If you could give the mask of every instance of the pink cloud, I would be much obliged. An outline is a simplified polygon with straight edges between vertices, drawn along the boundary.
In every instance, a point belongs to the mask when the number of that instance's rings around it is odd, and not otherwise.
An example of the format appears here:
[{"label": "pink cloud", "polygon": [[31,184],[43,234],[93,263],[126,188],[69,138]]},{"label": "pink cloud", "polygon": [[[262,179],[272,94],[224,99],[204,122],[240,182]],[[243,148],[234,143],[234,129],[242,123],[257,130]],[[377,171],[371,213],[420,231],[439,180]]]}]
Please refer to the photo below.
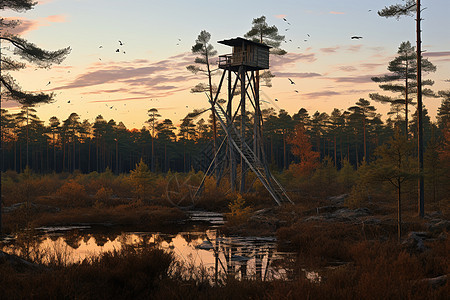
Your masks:
[{"label": "pink cloud", "polygon": [[334,53],[341,47],[337,46],[336,47],[332,47],[322,48],[319,50],[326,53]]},{"label": "pink cloud", "polygon": [[437,51],[433,52],[424,52],[423,55],[425,57],[450,57],[450,51]]},{"label": "pink cloud", "polygon": [[270,66],[272,71],[282,70],[283,69],[290,65],[294,65],[301,61],[306,62],[313,62],[317,59],[316,58],[314,53],[305,54],[299,53],[287,53],[287,54],[280,56],[278,56],[274,55],[270,57]]},{"label": "pink cloud", "polygon": [[330,11],[329,14],[341,15],[346,13],[344,12]]},{"label": "pink cloud", "polygon": [[54,23],[61,23],[66,22],[66,16],[64,15],[51,15],[53,16],[49,16],[45,18],[44,19],[49,22]]},{"label": "pink cloud", "polygon": [[5,18],[5,21],[8,21],[17,20],[21,22],[16,26],[8,29],[8,33],[14,34],[17,35],[21,35],[27,32],[35,30],[40,27],[39,21],[26,19],[22,18]]},{"label": "pink cloud", "polygon": [[[52,90],[75,89],[84,89],[89,87],[94,88],[81,93],[86,94],[110,94],[120,92],[137,96],[135,97],[117,100],[118,101],[145,99],[169,96],[181,91],[188,91],[192,87],[185,83],[190,80],[201,80],[205,79],[186,70],[186,66],[194,62],[194,56],[190,53],[182,53],[154,63],[144,59],[137,59],[130,62],[96,63],[87,68],[85,73],[78,76],[73,80]],[[109,84],[114,84],[117,88],[109,89],[104,87]],[[99,100],[107,102],[112,100]]]},{"label": "pink cloud", "polygon": [[307,78],[318,77],[322,76],[321,74],[317,73],[307,72],[309,73],[291,72],[274,72],[273,75],[277,76],[275,77],[291,78],[289,77],[296,78]]},{"label": "pink cloud", "polygon": [[306,97],[307,98],[312,98],[327,97],[341,95],[341,93],[340,92],[332,91],[328,91],[328,90],[326,91],[314,92],[302,94],[302,96]]},{"label": "pink cloud", "polygon": [[352,52],[356,52],[360,51],[360,50],[362,47],[362,45],[351,45],[353,46],[349,46],[347,49],[347,50]]},{"label": "pink cloud", "polygon": [[34,30],[36,30],[41,27],[45,26],[49,26],[53,23],[60,23],[68,21],[65,15],[53,15],[45,18],[36,19],[36,20],[29,19],[18,17],[20,18],[5,18],[6,21],[18,20],[19,24],[13,28],[9,28],[8,32],[12,34],[22,35]]},{"label": "pink cloud", "polygon": [[329,79],[339,83],[367,83],[374,82],[370,79],[375,76],[373,75],[365,75],[361,76],[352,76],[332,77],[328,77],[325,79]]},{"label": "pink cloud", "polygon": [[286,18],[287,15],[285,14],[278,14],[280,15],[275,15],[275,18],[281,19]]},{"label": "pink cloud", "polygon": [[353,66],[342,66],[338,67],[339,70],[347,72],[353,72],[357,70],[357,68]]},{"label": "pink cloud", "polygon": [[13,28],[8,29],[8,33],[21,35],[31,31],[36,30],[44,26],[49,26],[53,23],[63,23],[68,21],[65,15],[53,15],[47,17],[34,20],[22,18],[21,17],[17,18],[5,18],[6,22],[7,21],[19,20],[19,24]]}]

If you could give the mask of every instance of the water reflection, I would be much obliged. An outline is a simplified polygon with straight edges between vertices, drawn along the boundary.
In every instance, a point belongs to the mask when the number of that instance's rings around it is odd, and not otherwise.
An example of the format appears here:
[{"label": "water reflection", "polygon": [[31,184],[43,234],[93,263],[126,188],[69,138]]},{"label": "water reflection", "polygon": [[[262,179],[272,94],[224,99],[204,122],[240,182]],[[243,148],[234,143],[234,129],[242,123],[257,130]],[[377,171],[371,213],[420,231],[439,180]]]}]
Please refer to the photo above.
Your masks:
[{"label": "water reflection", "polygon": [[109,234],[86,232],[81,229],[67,230],[62,232],[55,230],[46,230],[43,234],[37,235],[35,241],[26,246],[20,245],[16,242],[4,245],[2,250],[9,253],[24,254],[26,250],[30,257],[40,259],[44,264],[56,259],[59,263],[68,264],[76,263],[97,256],[103,252],[119,250],[125,245],[152,245],[173,253],[179,262],[192,266],[201,267],[208,272],[211,276],[218,277],[229,275],[239,278],[253,278],[262,280],[283,279],[290,273],[285,266],[282,266],[276,262],[291,255],[287,253],[276,252],[276,238],[246,237],[233,237],[221,235],[216,229],[200,232],[181,232],[177,234],[170,234],[139,232],[127,232],[118,234],[108,233]]}]

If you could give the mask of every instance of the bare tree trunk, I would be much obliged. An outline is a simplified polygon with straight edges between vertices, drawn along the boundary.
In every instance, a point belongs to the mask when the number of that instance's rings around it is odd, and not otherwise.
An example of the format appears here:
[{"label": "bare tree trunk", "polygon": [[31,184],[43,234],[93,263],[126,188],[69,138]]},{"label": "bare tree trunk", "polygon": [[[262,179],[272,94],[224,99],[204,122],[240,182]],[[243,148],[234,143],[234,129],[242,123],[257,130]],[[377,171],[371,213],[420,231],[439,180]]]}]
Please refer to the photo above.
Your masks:
[{"label": "bare tree trunk", "polygon": [[418,213],[419,217],[424,218],[424,189],[423,166],[423,131],[422,108],[422,75],[421,60],[422,56],[421,52],[421,7],[420,0],[417,0],[416,7],[416,18],[417,50],[417,101],[418,109],[417,107],[418,119],[418,161],[419,165],[418,196]]},{"label": "bare tree trunk", "polygon": [[401,228],[402,224],[401,213],[401,183],[400,179],[397,179],[398,197],[398,242],[402,241],[401,240],[401,235],[402,233]]}]

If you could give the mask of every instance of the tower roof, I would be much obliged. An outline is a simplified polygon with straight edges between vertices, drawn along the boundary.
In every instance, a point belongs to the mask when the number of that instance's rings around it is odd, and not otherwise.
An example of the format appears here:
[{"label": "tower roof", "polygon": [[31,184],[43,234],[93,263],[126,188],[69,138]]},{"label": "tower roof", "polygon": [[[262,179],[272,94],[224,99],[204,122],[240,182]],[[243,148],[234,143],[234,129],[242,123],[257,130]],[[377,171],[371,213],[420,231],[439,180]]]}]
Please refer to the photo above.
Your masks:
[{"label": "tower roof", "polygon": [[239,37],[235,38],[225,40],[219,41],[218,42],[218,43],[230,46],[241,46],[242,44],[243,43],[256,45],[262,47],[269,48],[273,48],[269,46],[268,45],[250,40]]}]

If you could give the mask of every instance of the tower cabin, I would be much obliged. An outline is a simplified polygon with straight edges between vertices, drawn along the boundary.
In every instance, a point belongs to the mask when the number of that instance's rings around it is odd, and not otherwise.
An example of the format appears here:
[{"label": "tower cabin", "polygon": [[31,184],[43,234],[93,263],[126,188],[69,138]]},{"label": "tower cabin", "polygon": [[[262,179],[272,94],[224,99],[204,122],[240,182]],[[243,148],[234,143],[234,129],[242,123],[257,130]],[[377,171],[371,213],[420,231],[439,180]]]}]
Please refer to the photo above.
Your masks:
[{"label": "tower cabin", "polygon": [[218,43],[233,47],[232,54],[228,54],[219,56],[219,68],[234,71],[238,71],[240,66],[245,66],[246,70],[252,71],[257,70],[269,69],[269,50],[271,47],[267,45],[242,38],[238,37],[236,38],[220,41]]}]

